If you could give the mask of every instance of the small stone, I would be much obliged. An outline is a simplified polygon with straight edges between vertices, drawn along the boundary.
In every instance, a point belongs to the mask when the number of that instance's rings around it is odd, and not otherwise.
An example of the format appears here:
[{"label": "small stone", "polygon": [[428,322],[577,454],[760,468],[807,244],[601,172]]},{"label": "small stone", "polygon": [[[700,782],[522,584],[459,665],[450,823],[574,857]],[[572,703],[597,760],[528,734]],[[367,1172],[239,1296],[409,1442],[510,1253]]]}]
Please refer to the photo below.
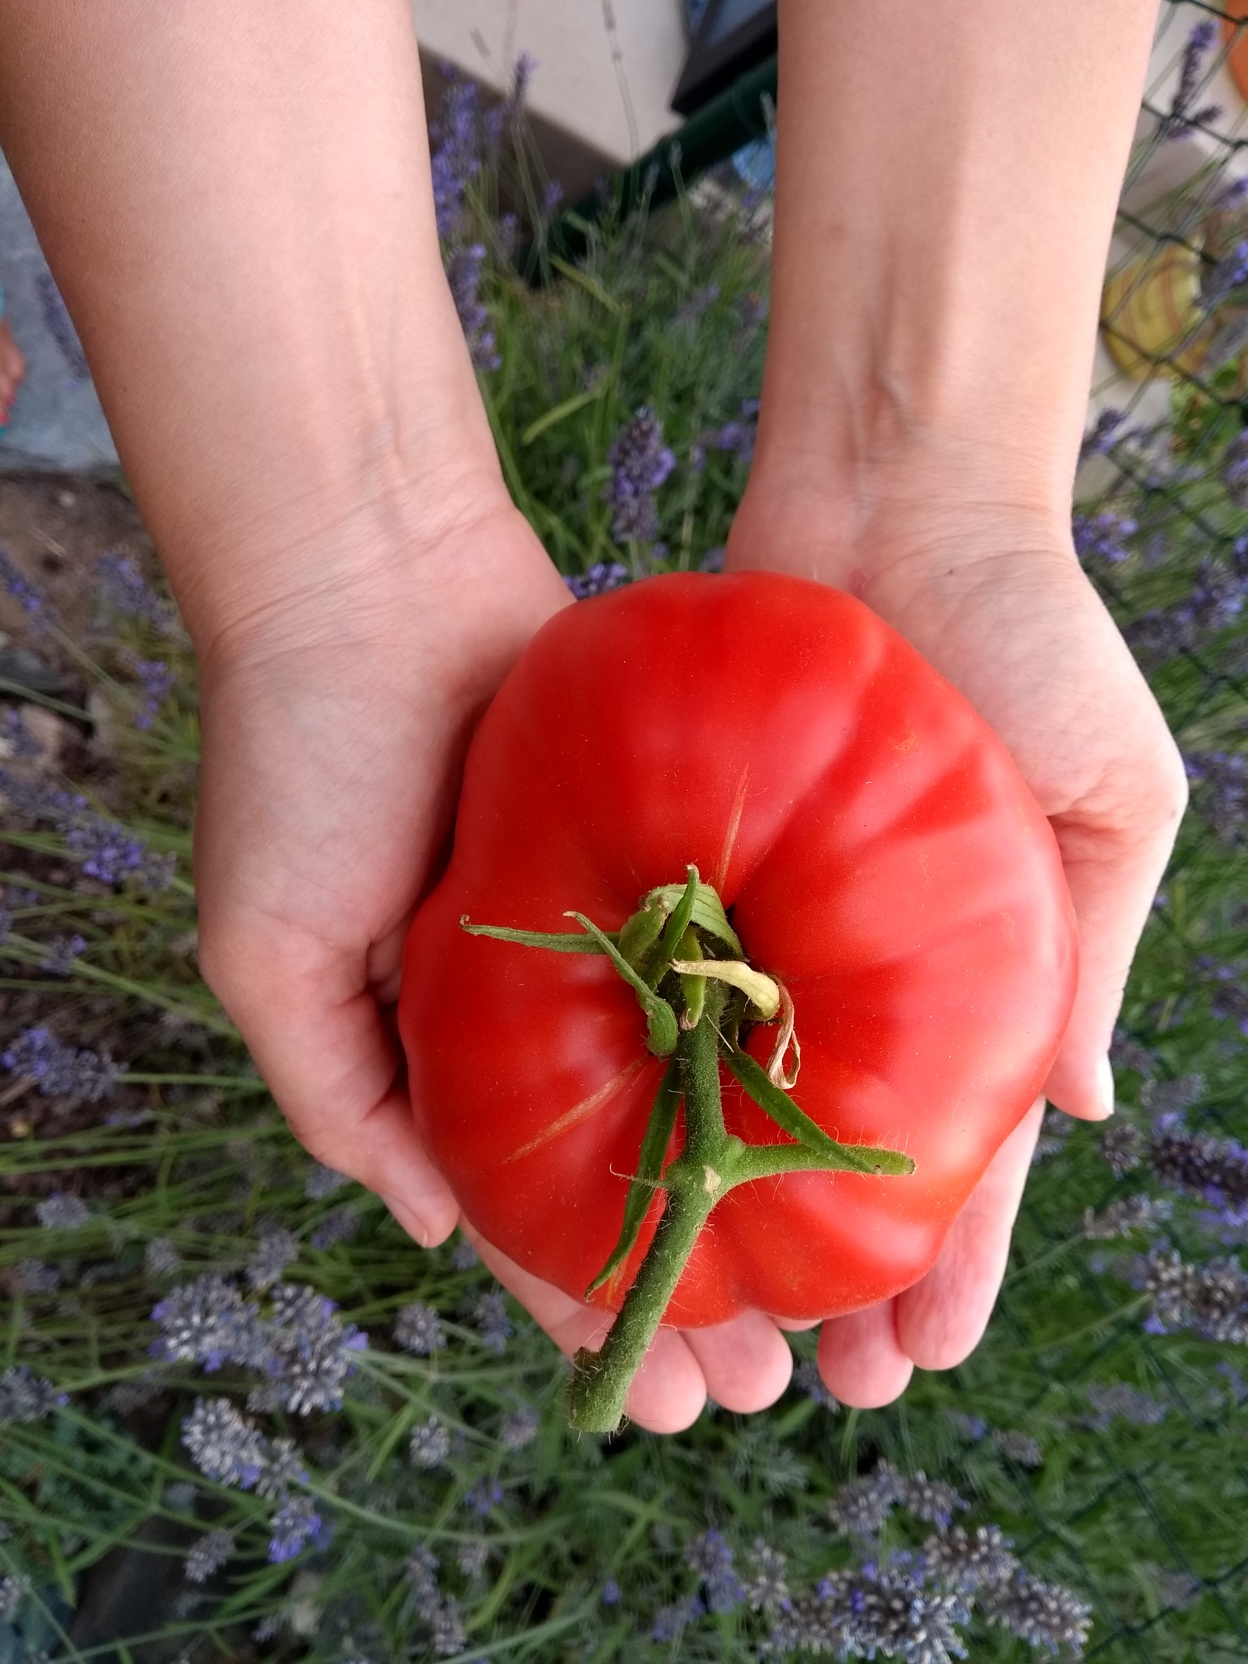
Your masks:
[{"label": "small stone", "polygon": [[68,490],[62,490],[57,497],[58,506],[64,509],[70,509],[74,507],[77,499],[74,493]]}]

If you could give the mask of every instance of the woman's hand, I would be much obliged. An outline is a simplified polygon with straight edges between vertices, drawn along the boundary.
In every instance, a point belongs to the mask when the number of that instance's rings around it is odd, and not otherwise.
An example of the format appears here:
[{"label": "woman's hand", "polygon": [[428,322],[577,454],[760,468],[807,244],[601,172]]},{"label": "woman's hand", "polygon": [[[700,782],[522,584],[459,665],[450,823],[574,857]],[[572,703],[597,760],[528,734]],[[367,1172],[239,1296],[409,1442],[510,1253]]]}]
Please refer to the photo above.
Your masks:
[{"label": "woman's hand", "polygon": [[[1100,1119],[1113,1111],[1113,1085],[1107,1053],[1130,965],[1175,838],[1188,795],[1182,762],[1163,717],[1112,620],[1078,565],[1067,525],[1004,506],[983,507],[943,497],[934,482],[903,505],[875,511],[850,539],[837,533],[841,517],[829,505],[788,494],[779,501],[751,487],[734,526],[726,557],[730,567],[766,567],[819,578],[850,590],[905,636],[963,693],[1003,739],[1054,828],[1077,916],[1081,973],[1072,1018],[1044,1091],[1054,1104],[1077,1118]],[[836,1397],[863,1408],[887,1403],[903,1391],[914,1367],[949,1368],[967,1356],[983,1333],[1003,1277],[1009,1241],[1043,1113],[1041,1099],[1003,1148],[958,1219],[932,1272],[892,1301],[824,1324],[818,1355],[823,1378]]]}]

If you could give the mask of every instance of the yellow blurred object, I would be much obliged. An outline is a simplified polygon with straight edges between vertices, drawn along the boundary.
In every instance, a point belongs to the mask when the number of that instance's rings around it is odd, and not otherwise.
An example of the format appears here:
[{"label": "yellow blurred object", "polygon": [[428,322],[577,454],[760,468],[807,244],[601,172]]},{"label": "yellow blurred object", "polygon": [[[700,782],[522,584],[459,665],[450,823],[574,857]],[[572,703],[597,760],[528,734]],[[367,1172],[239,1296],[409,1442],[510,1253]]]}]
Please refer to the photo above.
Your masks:
[{"label": "yellow blurred object", "polygon": [[1184,244],[1167,244],[1109,277],[1103,289],[1101,321],[1106,348],[1123,373],[1140,380],[1197,372],[1209,340],[1208,321],[1199,305],[1201,282],[1201,257],[1199,251]]}]

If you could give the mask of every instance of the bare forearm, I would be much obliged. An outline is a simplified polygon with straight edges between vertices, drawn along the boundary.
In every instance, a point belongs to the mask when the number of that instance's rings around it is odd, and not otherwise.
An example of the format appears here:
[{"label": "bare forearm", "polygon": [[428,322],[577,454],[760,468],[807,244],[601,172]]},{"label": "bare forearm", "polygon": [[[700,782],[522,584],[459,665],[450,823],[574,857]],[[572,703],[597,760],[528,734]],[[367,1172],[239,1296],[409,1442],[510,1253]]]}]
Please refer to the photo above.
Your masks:
[{"label": "bare forearm", "polygon": [[774,493],[843,487],[848,497],[924,491],[936,483],[1007,494],[1053,512],[1066,512],[1090,379],[1100,284],[1152,39],[1156,0],[888,0],[781,0],[778,159],[773,306],[755,480]]},{"label": "bare forearm", "polygon": [[124,467],[195,629],[209,634],[251,611],[279,605],[283,590],[311,577],[281,570],[281,551],[396,500],[468,457],[492,466],[490,439],[438,255],[417,55],[408,0],[223,0],[115,0],[101,8],[81,0],[0,3],[0,137],[85,344]]}]

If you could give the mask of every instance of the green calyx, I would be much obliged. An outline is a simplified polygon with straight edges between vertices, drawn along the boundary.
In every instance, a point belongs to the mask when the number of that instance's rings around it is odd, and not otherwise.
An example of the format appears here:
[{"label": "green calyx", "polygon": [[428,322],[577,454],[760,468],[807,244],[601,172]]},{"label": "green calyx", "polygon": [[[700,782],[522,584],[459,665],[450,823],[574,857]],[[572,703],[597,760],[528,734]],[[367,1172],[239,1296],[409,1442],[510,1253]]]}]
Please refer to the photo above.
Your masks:
[{"label": "green calyx", "polygon": [[[648,1050],[671,1060],[652,1107],[616,1246],[586,1292],[588,1297],[619,1275],[635,1247],[656,1190],[664,1192],[665,1204],[649,1248],[600,1352],[579,1352],[568,1401],[568,1420],[581,1431],[614,1432],[622,1420],[627,1390],[663,1317],[699,1232],[718,1201],[737,1185],[793,1172],[853,1172],[884,1177],[913,1173],[914,1161],[894,1150],[842,1144],[825,1133],[788,1094],[796,1076],[797,1047],[792,1003],[783,985],[750,965],[715,890],[690,865],[686,883],[653,889],[618,933],[604,932],[580,912],[566,914],[582,926],[583,934],[539,933],[460,922],[471,933],[555,951],[605,954],[636,995],[646,1019]],[[753,1146],[726,1132],[721,1103],[721,1063],[784,1135],[787,1141]],[[779,1020],[779,1033],[766,1070],[741,1045],[745,1027]],[[664,1166],[681,1102],[685,1112],[685,1143],[676,1158]],[[783,1071],[790,1049],[795,1062],[791,1075]]]}]

